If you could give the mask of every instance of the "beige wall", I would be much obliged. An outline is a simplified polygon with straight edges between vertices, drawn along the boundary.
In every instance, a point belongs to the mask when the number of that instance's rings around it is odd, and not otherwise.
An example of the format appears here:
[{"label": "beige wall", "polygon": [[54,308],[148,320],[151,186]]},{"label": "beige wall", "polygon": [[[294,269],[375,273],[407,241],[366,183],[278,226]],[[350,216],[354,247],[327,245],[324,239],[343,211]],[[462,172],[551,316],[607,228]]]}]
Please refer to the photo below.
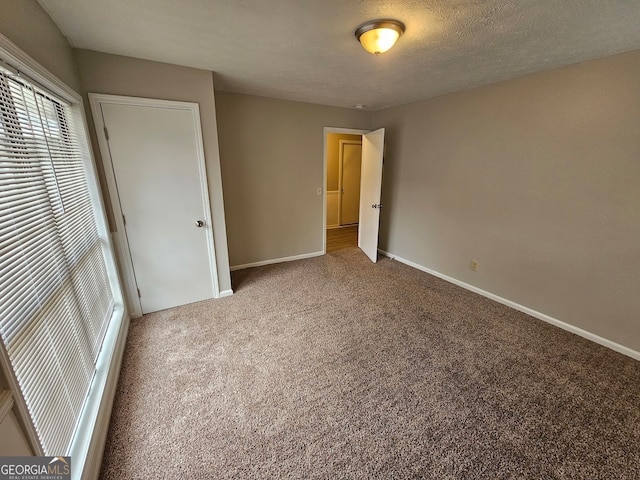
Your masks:
[{"label": "beige wall", "polygon": [[0,32],[52,73],[74,90],[79,91],[79,79],[71,48],[66,39],[48,15],[35,0],[0,0]]},{"label": "beige wall", "polygon": [[[571,324],[640,352],[640,50],[560,69],[378,112],[374,116],[374,126],[387,128],[387,148],[383,184],[381,248],[399,256]],[[479,260],[478,272],[469,271],[470,259]]]},{"label": "beige wall", "polygon": [[339,186],[339,165],[340,149],[339,142],[342,140],[362,141],[362,135],[341,134],[333,133],[329,133],[327,136],[327,181],[326,190],[331,191],[338,190]]},{"label": "beige wall", "polygon": [[230,261],[233,266],[323,251],[323,197],[316,194],[316,190],[323,187],[323,157],[324,127],[369,128],[371,114],[366,112],[222,92],[216,92],[223,182],[224,186]]},{"label": "beige wall", "polygon": [[[208,71],[84,50],[75,50],[85,102],[87,92],[151,98],[199,103],[211,205],[214,227],[214,237],[218,267],[218,275],[221,291],[231,289],[231,283],[228,271],[228,260],[226,230],[218,148],[216,109],[214,94],[213,73]],[[102,169],[102,163],[91,116],[88,114],[92,141],[104,192],[107,192]],[[109,200],[106,205],[113,230],[114,226]]]}]

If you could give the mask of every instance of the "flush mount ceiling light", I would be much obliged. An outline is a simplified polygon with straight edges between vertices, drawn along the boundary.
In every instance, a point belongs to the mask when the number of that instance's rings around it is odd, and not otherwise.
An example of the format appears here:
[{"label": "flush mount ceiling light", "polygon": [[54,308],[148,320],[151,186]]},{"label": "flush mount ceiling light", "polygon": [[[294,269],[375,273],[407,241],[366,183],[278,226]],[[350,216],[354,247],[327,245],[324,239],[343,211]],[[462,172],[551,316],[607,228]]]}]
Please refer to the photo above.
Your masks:
[{"label": "flush mount ceiling light", "polygon": [[373,54],[378,55],[387,51],[393,46],[405,30],[405,25],[400,21],[389,19],[368,22],[357,28],[354,34],[365,50]]}]

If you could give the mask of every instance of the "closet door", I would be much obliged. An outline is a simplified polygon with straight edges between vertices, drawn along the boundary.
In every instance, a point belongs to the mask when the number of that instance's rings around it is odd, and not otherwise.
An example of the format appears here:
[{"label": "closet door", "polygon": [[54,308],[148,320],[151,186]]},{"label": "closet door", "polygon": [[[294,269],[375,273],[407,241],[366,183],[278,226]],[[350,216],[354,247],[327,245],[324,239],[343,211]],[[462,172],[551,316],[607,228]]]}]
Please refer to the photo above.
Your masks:
[{"label": "closet door", "polygon": [[122,216],[122,223],[131,260],[136,292],[143,314],[218,296],[208,193],[197,104],[124,98],[104,98],[99,101],[99,111],[103,124],[106,144]]}]

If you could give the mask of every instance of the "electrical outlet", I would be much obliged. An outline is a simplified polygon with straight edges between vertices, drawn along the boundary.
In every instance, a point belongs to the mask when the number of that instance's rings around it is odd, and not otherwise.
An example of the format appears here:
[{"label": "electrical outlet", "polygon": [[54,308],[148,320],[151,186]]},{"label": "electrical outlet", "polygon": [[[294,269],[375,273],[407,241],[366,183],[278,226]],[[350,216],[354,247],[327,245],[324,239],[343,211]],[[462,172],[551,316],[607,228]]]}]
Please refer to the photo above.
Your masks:
[{"label": "electrical outlet", "polygon": [[470,262],[470,270],[474,271],[474,272],[478,270],[479,262],[476,260],[472,259]]}]

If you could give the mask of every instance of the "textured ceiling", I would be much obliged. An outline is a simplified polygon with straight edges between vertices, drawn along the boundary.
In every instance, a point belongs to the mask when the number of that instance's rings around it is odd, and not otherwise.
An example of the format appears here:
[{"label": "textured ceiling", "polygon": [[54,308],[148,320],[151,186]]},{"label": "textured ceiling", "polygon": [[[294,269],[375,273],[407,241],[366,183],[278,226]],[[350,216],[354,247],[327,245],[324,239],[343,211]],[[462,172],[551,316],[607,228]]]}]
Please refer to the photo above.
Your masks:
[{"label": "textured ceiling", "polygon": [[[371,110],[397,105],[595,58],[640,48],[640,0],[231,0],[38,0],[74,47],[212,70],[216,72],[216,89],[344,107],[365,104]],[[367,20],[386,17],[396,18],[406,24],[406,32],[391,51],[378,58],[364,51],[353,36],[355,28]]]}]

